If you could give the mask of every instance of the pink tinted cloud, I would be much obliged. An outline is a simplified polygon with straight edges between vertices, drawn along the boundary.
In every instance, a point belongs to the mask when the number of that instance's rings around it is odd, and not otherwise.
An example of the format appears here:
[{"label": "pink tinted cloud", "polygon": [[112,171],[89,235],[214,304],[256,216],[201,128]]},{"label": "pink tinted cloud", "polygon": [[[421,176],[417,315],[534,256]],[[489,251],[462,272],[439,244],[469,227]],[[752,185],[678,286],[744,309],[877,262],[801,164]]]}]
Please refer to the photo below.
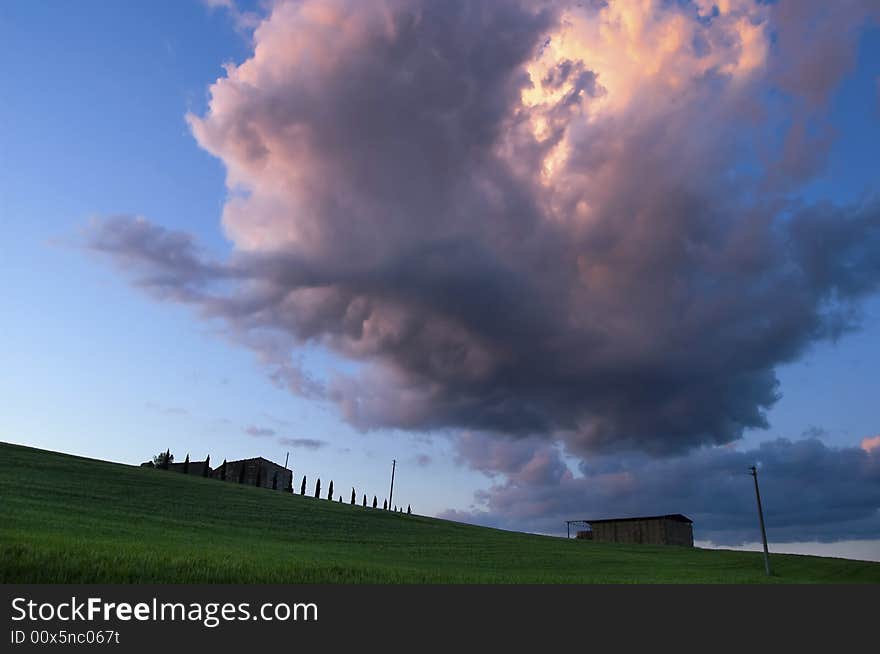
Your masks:
[{"label": "pink tinted cloud", "polygon": [[864,438],[861,442],[860,447],[866,452],[872,453],[876,450],[880,453],[880,435],[876,435],[878,436]]},{"label": "pink tinted cloud", "polygon": [[[256,352],[275,383],[296,394],[332,404],[355,427],[502,433],[523,442],[563,442],[576,455],[624,448],[667,454],[737,440],[746,429],[761,428],[779,394],[775,368],[798,357],[814,342],[852,329],[852,305],[877,288],[880,211],[877,206],[792,206],[789,192],[822,170],[834,134],[824,113],[827,98],[851,66],[857,36],[873,10],[864,2],[848,2],[846,16],[830,15],[824,2],[762,4],[751,0],[579,3],[389,0],[379,6],[352,0],[277,1],[255,30],[253,56],[227,69],[211,87],[208,110],[187,118],[198,143],[225,164],[228,192],[221,223],[236,248],[226,263],[207,260],[188,235],[153,226],[143,219],[118,217],[92,227],[89,242],[135,275],[136,283],[161,298],[194,305],[204,317],[224,321],[233,340]],[[486,470],[512,470],[533,480],[559,472],[552,454],[474,444]],[[352,372],[324,375],[306,369],[295,353],[306,343],[357,363]],[[779,89],[797,112],[782,117],[763,103],[770,89]],[[838,28],[816,33],[813,24],[826,19]],[[807,67],[814,47],[828,58]]]}]

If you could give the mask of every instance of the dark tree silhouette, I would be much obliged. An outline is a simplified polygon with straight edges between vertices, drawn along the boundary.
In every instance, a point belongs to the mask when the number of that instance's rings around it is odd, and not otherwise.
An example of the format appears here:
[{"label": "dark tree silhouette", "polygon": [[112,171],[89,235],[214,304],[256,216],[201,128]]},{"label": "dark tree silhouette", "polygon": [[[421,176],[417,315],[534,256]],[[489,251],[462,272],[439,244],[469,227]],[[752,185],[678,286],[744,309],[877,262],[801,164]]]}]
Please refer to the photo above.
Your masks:
[{"label": "dark tree silhouette", "polygon": [[407,515],[411,515],[412,514],[411,509],[411,505],[408,504],[407,509]]},{"label": "dark tree silhouette", "polygon": [[224,459],[220,469],[220,477],[221,481],[225,481],[226,480],[227,468],[227,461],[228,460]]},{"label": "dark tree silhouette", "polygon": [[183,466],[183,472],[184,474],[188,474],[189,466],[189,454],[187,453]]},{"label": "dark tree silhouette", "polygon": [[261,488],[262,480],[262,468],[261,464],[258,463],[257,471],[256,480],[255,486],[259,488],[260,486]]},{"label": "dark tree silhouette", "polygon": [[210,473],[210,455],[207,455],[205,462],[203,471],[203,475],[204,477],[208,477]]},{"label": "dark tree silhouette", "polygon": [[365,493],[363,496],[363,507],[367,507],[367,497]]},{"label": "dark tree silhouette", "polygon": [[285,489],[285,492],[292,494],[293,492],[292,482],[293,478],[293,473],[291,470],[288,476],[288,481],[287,485]]},{"label": "dark tree silhouette", "polygon": [[356,503],[356,495],[354,487],[352,487],[351,497],[350,500],[350,504],[353,505]]},{"label": "dark tree silhouette", "polygon": [[278,474],[276,470],[273,475],[272,486],[272,490],[277,490],[278,476]]},{"label": "dark tree silhouette", "polygon": [[315,493],[314,497],[316,498],[320,498],[320,491],[321,485],[320,478],[318,478],[316,484]]},{"label": "dark tree silhouette", "polygon": [[300,492],[301,490],[301,496],[304,496],[306,493],[306,476],[304,475],[302,482]]},{"label": "dark tree silhouette", "polygon": [[242,484],[245,482],[246,470],[247,466],[245,461],[241,461],[240,470],[238,479],[238,483]]},{"label": "dark tree silhouette", "polygon": [[387,499],[383,501],[383,510],[388,510],[388,506]]},{"label": "dark tree silhouette", "polygon": [[332,501],[333,499],[334,492],[333,491],[333,481],[331,480],[329,485],[328,492],[328,500]]},{"label": "dark tree silhouette", "polygon": [[372,504],[372,508],[377,508],[377,498],[374,494],[374,496]]},{"label": "dark tree silhouette", "polygon": [[343,502],[343,498],[340,494],[338,497],[338,502],[341,503]]}]

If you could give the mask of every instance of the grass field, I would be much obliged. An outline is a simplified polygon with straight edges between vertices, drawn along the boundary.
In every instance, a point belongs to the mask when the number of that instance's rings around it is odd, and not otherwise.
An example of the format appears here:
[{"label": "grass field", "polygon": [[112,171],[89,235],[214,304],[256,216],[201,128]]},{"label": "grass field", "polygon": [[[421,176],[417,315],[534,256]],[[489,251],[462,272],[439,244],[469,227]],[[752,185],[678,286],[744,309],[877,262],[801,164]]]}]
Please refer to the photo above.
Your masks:
[{"label": "grass field", "polygon": [[496,530],[418,516],[409,516],[166,472],[103,462],[0,443],[0,583],[134,582],[179,583],[211,582],[238,583],[698,583],[880,583],[880,564],[817,557],[773,555],[774,577],[764,578],[761,554],[673,547],[606,545]]}]

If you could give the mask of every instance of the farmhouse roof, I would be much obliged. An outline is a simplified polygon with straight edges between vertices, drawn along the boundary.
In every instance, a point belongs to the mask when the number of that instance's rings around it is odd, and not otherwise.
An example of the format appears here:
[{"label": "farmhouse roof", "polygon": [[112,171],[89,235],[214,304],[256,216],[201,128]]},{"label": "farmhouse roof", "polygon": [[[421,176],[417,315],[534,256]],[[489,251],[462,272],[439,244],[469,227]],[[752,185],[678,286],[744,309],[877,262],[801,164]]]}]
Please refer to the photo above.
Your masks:
[{"label": "farmhouse roof", "polygon": [[252,457],[244,459],[236,460],[232,461],[228,461],[227,464],[234,464],[246,462],[251,461],[260,461],[281,468],[285,467],[281,464],[276,463],[261,456],[257,457]]},{"label": "farmhouse roof", "polygon": [[586,520],[582,521],[590,524],[597,523],[620,522],[642,520],[655,520],[664,519],[691,524],[694,522],[689,518],[682,514],[668,514],[664,515],[644,516],[619,518],[595,519]]}]

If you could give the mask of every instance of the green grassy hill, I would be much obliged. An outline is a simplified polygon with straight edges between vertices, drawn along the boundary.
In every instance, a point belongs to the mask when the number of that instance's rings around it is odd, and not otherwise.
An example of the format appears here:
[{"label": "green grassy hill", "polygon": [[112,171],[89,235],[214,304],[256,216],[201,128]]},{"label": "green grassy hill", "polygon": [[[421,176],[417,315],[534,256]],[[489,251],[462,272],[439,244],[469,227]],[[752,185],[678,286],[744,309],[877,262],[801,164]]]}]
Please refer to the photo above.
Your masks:
[{"label": "green grassy hill", "polygon": [[121,465],[0,443],[0,582],[314,583],[477,582],[503,583],[680,582],[758,583],[801,582],[880,582],[880,564],[817,557],[773,555],[774,578],[764,578],[761,554],[671,547],[607,545],[496,530],[418,516],[409,516],[155,470]]}]

